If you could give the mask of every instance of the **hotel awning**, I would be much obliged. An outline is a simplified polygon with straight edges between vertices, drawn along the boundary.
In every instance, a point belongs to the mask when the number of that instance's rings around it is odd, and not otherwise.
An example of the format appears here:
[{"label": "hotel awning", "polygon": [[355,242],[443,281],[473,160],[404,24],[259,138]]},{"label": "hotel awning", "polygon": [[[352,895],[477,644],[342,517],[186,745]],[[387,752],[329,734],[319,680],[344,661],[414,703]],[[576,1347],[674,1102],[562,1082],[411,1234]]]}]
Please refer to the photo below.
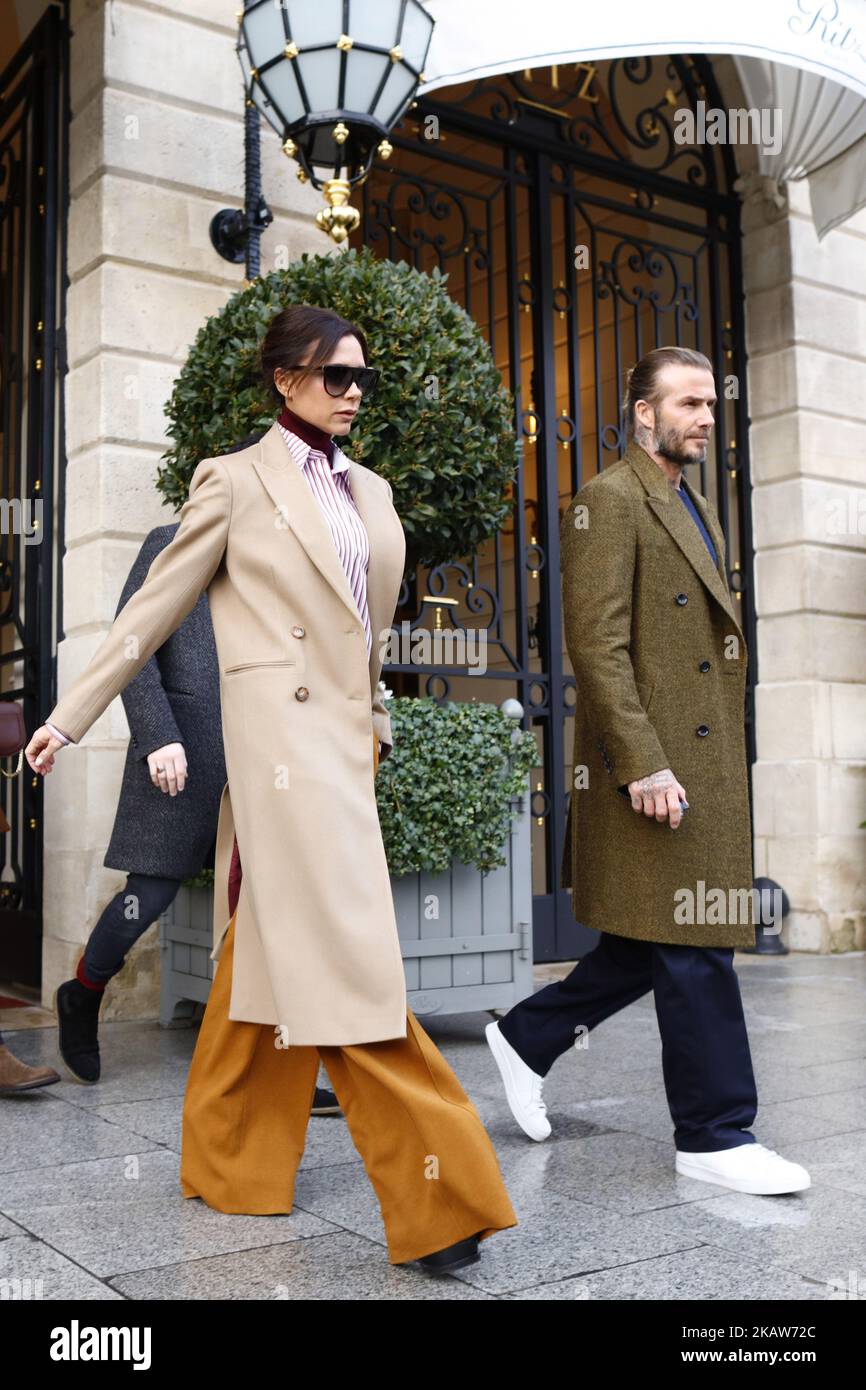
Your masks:
[{"label": "hotel awning", "polygon": [[782,137],[775,151],[758,146],[759,170],[770,191],[786,180],[809,177],[813,216],[819,237],[866,205],[866,0],[726,0],[723,5],[684,6],[680,0],[608,0],[603,4],[576,4],[574,0],[527,0],[527,4],[503,6],[499,0],[425,0],[425,7],[436,20],[421,97],[443,87],[511,71],[636,55],[689,53],[730,54],[735,61],[748,107],[780,109]]}]

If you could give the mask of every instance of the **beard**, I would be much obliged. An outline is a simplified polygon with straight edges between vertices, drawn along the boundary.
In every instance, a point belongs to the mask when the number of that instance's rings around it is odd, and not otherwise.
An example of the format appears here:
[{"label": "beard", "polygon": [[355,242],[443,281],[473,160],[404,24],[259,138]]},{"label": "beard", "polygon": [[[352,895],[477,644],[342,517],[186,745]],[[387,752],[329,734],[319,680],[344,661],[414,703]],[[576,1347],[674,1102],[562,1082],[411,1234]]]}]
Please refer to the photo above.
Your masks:
[{"label": "beard", "polygon": [[[699,440],[670,425],[659,424],[653,436],[653,449],[658,455],[679,466],[706,462],[708,440]],[[696,452],[689,452],[690,448],[695,445],[699,446]]]}]

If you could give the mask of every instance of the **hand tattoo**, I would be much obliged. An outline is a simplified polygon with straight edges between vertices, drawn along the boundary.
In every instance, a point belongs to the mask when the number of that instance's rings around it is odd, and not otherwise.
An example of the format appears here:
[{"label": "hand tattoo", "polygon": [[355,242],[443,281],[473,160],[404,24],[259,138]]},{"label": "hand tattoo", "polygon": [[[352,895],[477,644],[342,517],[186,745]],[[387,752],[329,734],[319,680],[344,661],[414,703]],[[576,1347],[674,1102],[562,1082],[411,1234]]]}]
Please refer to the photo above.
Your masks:
[{"label": "hand tattoo", "polygon": [[670,768],[665,768],[636,781],[633,785],[639,794],[654,799],[656,792],[666,790],[675,784],[676,780]]}]

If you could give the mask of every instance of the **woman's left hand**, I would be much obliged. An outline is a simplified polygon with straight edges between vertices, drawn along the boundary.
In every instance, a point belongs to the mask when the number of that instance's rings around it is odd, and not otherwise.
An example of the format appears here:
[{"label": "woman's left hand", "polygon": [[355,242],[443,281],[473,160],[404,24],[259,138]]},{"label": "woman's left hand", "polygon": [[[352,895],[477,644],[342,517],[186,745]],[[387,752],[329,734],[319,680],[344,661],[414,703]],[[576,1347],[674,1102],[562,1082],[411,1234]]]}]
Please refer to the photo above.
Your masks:
[{"label": "woman's left hand", "polygon": [[66,745],[52,735],[45,725],[38,728],[24,750],[26,759],[31,769],[43,776],[52,771],[54,764],[54,754]]},{"label": "woman's left hand", "polygon": [[179,742],[173,742],[149,753],[147,759],[152,781],[164,791],[173,796],[184,790],[187,776],[187,761],[184,746]]}]

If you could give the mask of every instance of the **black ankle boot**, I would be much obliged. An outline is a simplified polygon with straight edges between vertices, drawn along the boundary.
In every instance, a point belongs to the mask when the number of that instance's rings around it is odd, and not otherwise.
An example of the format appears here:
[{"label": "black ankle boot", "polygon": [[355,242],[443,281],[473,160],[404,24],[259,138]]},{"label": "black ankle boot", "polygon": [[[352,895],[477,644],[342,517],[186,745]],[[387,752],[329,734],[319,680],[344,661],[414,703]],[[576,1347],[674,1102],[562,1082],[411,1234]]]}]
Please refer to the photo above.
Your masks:
[{"label": "black ankle boot", "polygon": [[478,1238],[476,1234],[441,1250],[420,1258],[418,1262],[428,1272],[436,1274],[447,1274],[479,1261]]},{"label": "black ankle boot", "polygon": [[100,1060],[98,1042],[98,1018],[103,992],[89,989],[74,978],[61,983],[55,994],[55,1010],[58,1018],[59,1050],[64,1063],[75,1080],[84,1084],[93,1084],[100,1077]]}]

